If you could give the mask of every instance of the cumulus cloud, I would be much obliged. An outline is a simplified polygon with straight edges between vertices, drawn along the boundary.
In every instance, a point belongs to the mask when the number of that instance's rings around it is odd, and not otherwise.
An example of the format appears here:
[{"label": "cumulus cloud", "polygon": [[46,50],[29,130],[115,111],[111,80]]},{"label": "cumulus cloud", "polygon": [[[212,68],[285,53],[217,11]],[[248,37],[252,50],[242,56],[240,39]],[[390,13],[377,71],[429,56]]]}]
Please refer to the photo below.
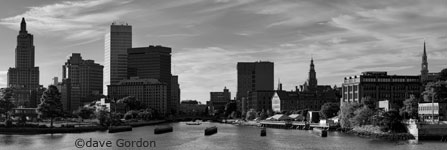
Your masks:
[{"label": "cumulus cloud", "polygon": [[8,71],[0,71],[0,87],[5,87],[7,84],[7,82],[5,78],[6,78],[7,72]]},{"label": "cumulus cloud", "polygon": [[18,29],[20,24],[21,18],[25,16],[29,29],[34,33],[45,35],[62,37],[67,40],[90,40],[94,38],[98,39],[98,37],[104,34],[106,28],[105,24],[109,24],[114,21],[119,20],[121,16],[132,11],[132,10],[123,8],[117,9],[119,7],[132,1],[132,0],[119,1],[107,0],[83,0],[81,1],[65,1],[53,4],[41,6],[30,7],[28,11],[16,16],[1,19],[0,25],[1,24],[13,29]]},{"label": "cumulus cloud", "polygon": [[447,57],[446,45],[447,21],[445,0],[424,1],[420,0],[394,0],[382,1],[360,0],[304,0],[300,1],[280,0],[199,0],[177,1],[156,0],[146,1],[126,1],[122,2],[109,0],[87,0],[85,1],[61,2],[51,5],[31,7],[28,11],[20,15],[2,19],[0,24],[17,30],[21,16],[24,16],[39,35],[39,32],[73,41],[88,38],[79,43],[93,42],[97,39],[102,39],[102,34],[111,22],[125,17],[125,20],[133,20],[135,43],[150,41],[153,44],[161,44],[174,48],[172,61],[175,66],[175,74],[179,75],[182,91],[182,99],[197,99],[202,101],[209,100],[209,91],[221,91],[225,85],[235,94],[237,82],[236,63],[263,60],[275,62],[275,83],[279,77],[285,89],[292,89],[306,80],[309,67],[310,56],[314,57],[319,84],[341,84],[344,76],[349,76],[372,70],[388,71],[399,74],[418,74],[423,43],[425,38],[429,57],[430,71],[436,73],[443,65]]}]

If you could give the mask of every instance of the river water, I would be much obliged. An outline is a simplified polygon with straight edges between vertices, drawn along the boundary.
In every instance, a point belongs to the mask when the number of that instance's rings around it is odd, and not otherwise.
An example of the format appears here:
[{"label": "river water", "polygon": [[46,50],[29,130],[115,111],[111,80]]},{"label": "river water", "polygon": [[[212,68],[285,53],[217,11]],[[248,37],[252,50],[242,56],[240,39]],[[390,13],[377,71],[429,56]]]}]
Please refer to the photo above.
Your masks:
[{"label": "river water", "polygon": [[[328,137],[323,138],[312,134],[308,131],[299,130],[267,129],[267,136],[263,137],[260,136],[260,129],[256,127],[236,126],[228,124],[210,123],[205,122],[200,125],[187,125],[183,122],[169,124],[174,127],[174,132],[156,135],[152,132],[157,126],[150,126],[133,128],[133,131],[110,134],[106,132],[94,132],[74,134],[15,135],[0,135],[0,150],[21,149],[28,149],[39,150],[56,149],[54,150],[65,149],[70,150],[75,149],[161,149],[177,150],[176,149],[206,150],[204,149],[219,150],[236,149],[247,150],[251,149],[255,150],[268,149],[277,150],[284,149],[341,150],[428,150],[447,149],[447,142],[435,142],[423,141],[418,144],[409,144],[406,142],[391,142],[382,140],[358,137],[337,132],[329,132]],[[218,133],[210,136],[204,136],[204,129],[210,126],[218,126]],[[84,145],[80,148],[75,147],[77,140],[83,140],[77,145]],[[101,142],[109,142],[109,147],[106,144],[100,145]],[[141,141],[138,145],[137,141]]]}]

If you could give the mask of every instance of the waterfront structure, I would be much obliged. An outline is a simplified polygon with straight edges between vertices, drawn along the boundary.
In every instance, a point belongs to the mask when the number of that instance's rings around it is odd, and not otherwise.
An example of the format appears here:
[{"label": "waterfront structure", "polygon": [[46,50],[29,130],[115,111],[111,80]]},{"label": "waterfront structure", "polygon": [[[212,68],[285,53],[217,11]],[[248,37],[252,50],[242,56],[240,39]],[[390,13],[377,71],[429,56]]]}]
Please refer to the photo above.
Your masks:
[{"label": "waterfront structure", "polygon": [[299,90],[291,91],[278,90],[274,92],[277,97],[273,96],[271,100],[272,102],[272,108],[278,107],[280,112],[287,111],[307,110],[316,111],[320,110],[322,105],[329,102],[338,103],[339,99],[334,90],[330,86],[326,86],[324,90],[321,86],[320,86],[318,91],[311,91],[313,92],[305,91],[297,91]]},{"label": "waterfront structure", "polygon": [[167,107],[172,109],[177,110],[181,107],[180,106],[181,92],[179,83],[179,79],[178,75],[173,75],[171,78],[171,101],[173,102],[169,104],[172,105]]},{"label": "waterfront structure", "polygon": [[439,103],[435,102],[437,103],[419,103],[418,106],[418,114],[421,121],[426,122],[430,122],[447,121],[447,103]]},{"label": "waterfront structure", "polygon": [[168,106],[167,99],[167,83],[161,82],[157,79],[141,79],[137,77],[132,77],[132,78],[120,81],[118,84],[112,85],[108,85],[109,98],[117,100],[127,96],[134,96],[137,100],[141,102],[144,107],[152,109],[162,116],[164,116],[168,113],[167,106]]},{"label": "waterfront structure", "polygon": [[204,112],[206,111],[207,105],[201,104],[194,100],[189,100],[185,101],[182,101],[180,104],[179,114],[187,116],[197,116],[202,115],[208,112]]},{"label": "waterfront structure", "polygon": [[257,111],[269,111],[280,112],[289,111],[306,110],[319,111],[324,103],[331,102],[339,103],[339,96],[337,96],[337,90],[332,88],[328,85],[318,85],[316,75],[315,67],[313,59],[311,59],[308,79],[304,84],[300,86],[301,88],[300,90],[296,86],[294,91],[286,91],[282,89],[282,84],[279,82],[277,90],[262,90],[250,91],[247,99],[243,99],[241,103],[241,107],[242,112],[246,111],[250,109],[254,109]]},{"label": "waterfront structure", "polygon": [[[306,110],[319,111],[322,105],[326,103],[331,102],[338,103],[340,98],[336,87],[333,88],[329,85],[318,85],[317,80],[314,62],[313,58],[311,58],[309,71],[307,80],[304,84],[300,86],[300,92],[296,86],[295,91],[298,91],[296,95],[292,93],[286,93],[280,94],[280,97],[286,97],[282,99],[292,99],[286,103],[292,106],[297,106],[295,107],[288,107],[288,111],[295,109],[296,110]],[[295,103],[293,99],[298,99]]]},{"label": "waterfront structure", "polygon": [[236,100],[248,99],[250,90],[251,92],[260,90],[267,91],[274,91],[274,63],[266,61],[259,61],[257,62],[238,62],[237,67],[237,89]]},{"label": "waterfront structure", "polygon": [[262,111],[266,112],[268,111],[272,111],[272,99],[275,93],[275,91],[273,90],[258,90],[256,91],[250,91],[248,92],[248,96],[249,96],[246,103],[246,108],[243,110],[248,110],[253,109],[260,112]]},{"label": "waterfront structure", "polygon": [[210,102],[208,104],[211,108],[211,110],[215,111],[219,110],[224,112],[226,104],[230,102],[231,98],[231,92],[225,86],[222,92],[210,92]]},{"label": "waterfront structure", "polygon": [[385,111],[389,111],[390,107],[389,100],[381,100],[380,102],[379,100],[379,104],[378,108],[384,110]]},{"label": "waterfront structure", "polygon": [[96,109],[96,111],[100,111],[101,109],[105,109],[105,110],[110,112],[111,108],[111,107],[110,103],[111,104],[106,98],[102,98],[98,101],[96,101],[94,105]]},{"label": "waterfront structure", "polygon": [[107,85],[113,85],[124,79],[127,79],[127,49],[132,47],[132,27],[126,23],[117,23],[113,22],[110,27],[110,31],[105,36],[105,47],[104,45],[105,53],[104,66],[103,89],[103,93],[107,95]]},{"label": "waterfront structure", "polygon": [[29,33],[28,34],[25,18],[22,18],[19,34],[17,37],[17,46],[15,50],[15,67],[8,69],[7,78],[7,86],[15,89],[14,96],[14,102],[16,106],[31,107],[31,92],[39,88],[40,87],[39,82],[39,67],[35,67],[35,48],[33,40],[33,35]]},{"label": "waterfront structure", "polygon": [[127,72],[128,78],[135,77],[142,79],[156,79],[166,84],[167,86],[167,107],[168,112],[172,114],[176,112],[176,107],[179,103],[178,100],[174,100],[170,97],[172,97],[172,84],[171,63],[171,55],[172,49],[168,47],[158,46],[160,45],[154,46],[151,45],[147,47],[128,48],[127,53],[128,57]]},{"label": "waterfront structure", "polygon": [[281,82],[278,84],[278,88],[270,100],[272,109],[275,108],[273,111],[280,112],[289,111],[287,112],[300,110],[319,111],[322,105],[329,102],[338,103],[340,98],[338,92],[339,92],[337,87],[332,88],[328,85],[318,85],[315,68],[314,60],[311,58],[309,71],[308,78],[304,84],[300,86],[300,90],[296,85],[295,90],[287,91],[283,90]]},{"label": "waterfront structure", "polygon": [[342,102],[362,102],[362,98],[369,97],[376,101],[389,100],[389,104],[391,108],[396,108],[401,107],[404,100],[408,98],[412,95],[419,97],[422,89],[420,76],[404,75],[387,75],[387,72],[382,72],[378,71],[374,72],[370,71],[371,72],[364,72],[360,75],[353,76],[344,78],[344,82],[342,85]]},{"label": "waterfront structure", "polygon": [[[84,60],[80,53],[73,53],[67,60],[67,61],[62,67],[62,78],[65,83],[63,83],[63,90],[61,90],[61,94],[64,95],[61,100],[69,105],[64,109],[70,112],[77,109],[80,105],[97,100],[101,97],[103,91],[103,87],[102,83],[103,79],[103,66],[96,63],[92,60]],[[56,77],[54,83],[57,84],[57,79]],[[65,80],[69,78],[71,80]],[[67,91],[69,90],[75,90],[73,91]]]},{"label": "waterfront structure", "polygon": [[282,109],[281,108],[282,104],[281,106],[281,100],[278,95],[276,91],[272,98],[272,103],[271,101],[272,105],[272,111],[276,113],[280,113]]},{"label": "waterfront structure", "polygon": [[283,111],[291,111],[298,110],[298,104],[299,98],[298,96],[299,92],[295,91],[287,91],[279,90],[275,92],[275,95],[277,96],[273,96],[272,101],[272,106],[275,106],[273,102],[276,101],[275,103],[280,106],[278,107],[277,105],[277,110],[273,110],[274,112],[278,112],[280,113]]}]

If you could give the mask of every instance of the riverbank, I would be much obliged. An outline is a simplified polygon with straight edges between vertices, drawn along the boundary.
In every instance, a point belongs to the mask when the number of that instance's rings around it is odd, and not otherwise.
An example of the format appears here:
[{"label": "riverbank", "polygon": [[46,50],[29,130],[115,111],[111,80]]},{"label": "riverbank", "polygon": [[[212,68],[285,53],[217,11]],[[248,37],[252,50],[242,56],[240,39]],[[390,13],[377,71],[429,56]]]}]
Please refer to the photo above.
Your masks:
[{"label": "riverbank", "polygon": [[[97,125],[83,126],[75,127],[72,124],[68,125],[61,124],[60,127],[56,127],[50,128],[45,125],[35,125],[32,127],[26,127],[28,126],[22,127],[0,127],[0,134],[42,134],[61,133],[79,133],[88,132],[103,131],[107,131],[108,129],[109,128]],[[164,120],[155,120],[153,121],[142,121],[130,122],[126,122],[126,124],[132,127],[138,127],[154,125],[165,123],[168,121]]]},{"label": "riverbank", "polygon": [[138,127],[147,126],[160,124],[164,123],[168,123],[168,121],[164,120],[156,120],[152,121],[142,121],[132,122],[128,122],[126,123],[132,127]]},{"label": "riverbank", "polygon": [[380,131],[380,128],[378,127],[367,125],[366,126],[358,127],[356,127],[351,130],[345,131],[345,133],[346,133],[362,137],[378,138],[383,139],[394,141],[405,140],[411,140],[415,139],[415,137],[409,133],[396,133],[384,132]]},{"label": "riverbank", "polygon": [[102,131],[106,131],[107,129],[106,127],[98,126],[86,126],[82,127],[61,127],[47,128],[49,127],[43,128],[23,127],[4,128],[0,128],[0,134],[38,134],[67,133],[80,133],[87,132]]},{"label": "riverbank", "polygon": [[228,120],[220,123],[231,124],[235,125],[248,126],[261,126],[260,122],[253,121],[249,121],[235,120]]}]

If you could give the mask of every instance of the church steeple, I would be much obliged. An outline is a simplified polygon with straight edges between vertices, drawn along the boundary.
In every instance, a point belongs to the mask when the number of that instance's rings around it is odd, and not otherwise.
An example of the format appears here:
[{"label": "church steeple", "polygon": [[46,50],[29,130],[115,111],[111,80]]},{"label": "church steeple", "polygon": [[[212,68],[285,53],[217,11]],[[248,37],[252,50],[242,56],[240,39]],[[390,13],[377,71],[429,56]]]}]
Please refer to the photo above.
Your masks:
[{"label": "church steeple", "polygon": [[427,57],[426,48],[426,44],[424,40],[423,56],[422,57],[421,72],[421,78],[422,82],[426,81],[428,78],[428,64]]}]

